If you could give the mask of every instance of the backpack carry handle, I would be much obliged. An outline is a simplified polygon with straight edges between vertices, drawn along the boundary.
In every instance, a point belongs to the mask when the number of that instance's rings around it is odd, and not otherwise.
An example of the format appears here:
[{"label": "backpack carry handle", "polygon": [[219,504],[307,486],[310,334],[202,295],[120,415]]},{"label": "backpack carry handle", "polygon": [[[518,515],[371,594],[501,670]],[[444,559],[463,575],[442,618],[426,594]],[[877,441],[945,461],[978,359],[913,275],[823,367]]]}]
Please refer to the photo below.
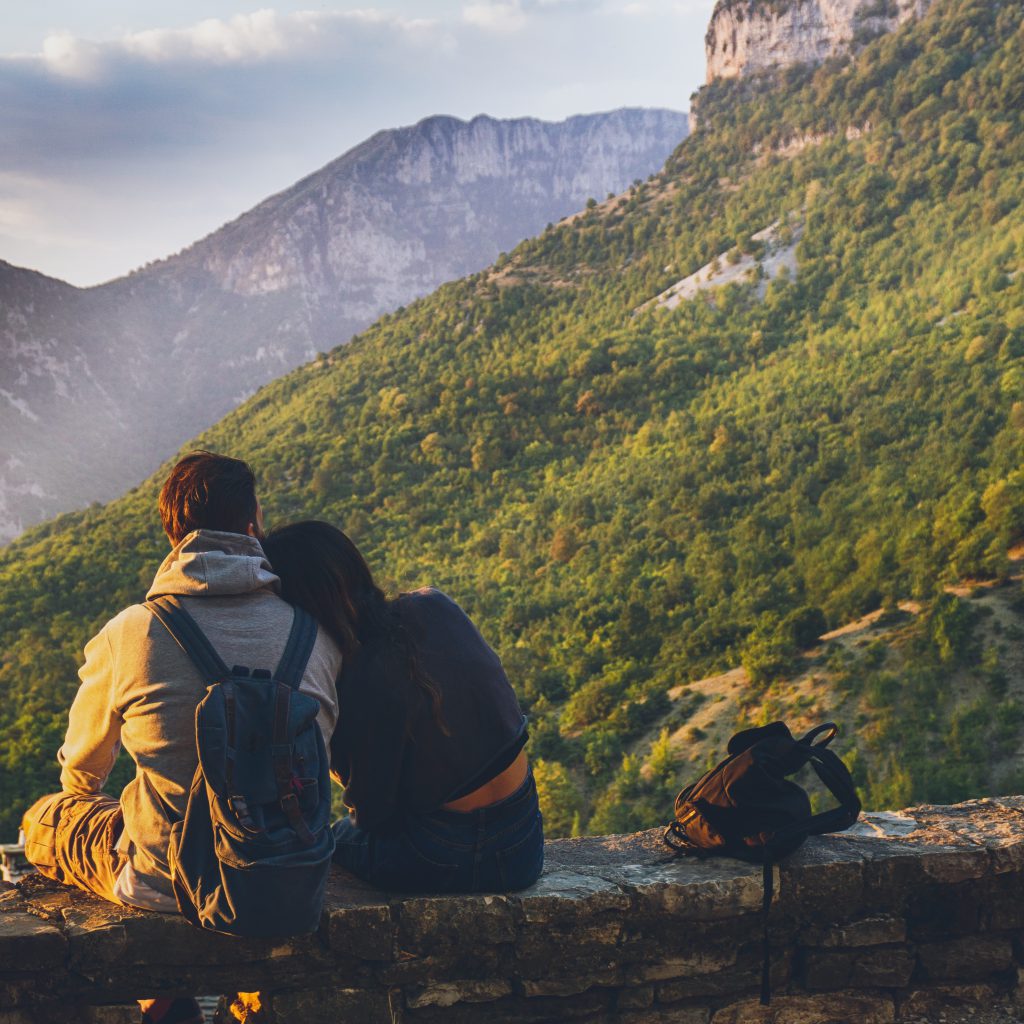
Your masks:
[{"label": "backpack carry handle", "polygon": [[[826,747],[836,736],[839,730],[837,725],[831,722],[827,722],[812,729],[805,734],[799,742],[802,744],[822,748]],[[827,733],[826,737],[816,743],[814,742],[822,733]]]}]

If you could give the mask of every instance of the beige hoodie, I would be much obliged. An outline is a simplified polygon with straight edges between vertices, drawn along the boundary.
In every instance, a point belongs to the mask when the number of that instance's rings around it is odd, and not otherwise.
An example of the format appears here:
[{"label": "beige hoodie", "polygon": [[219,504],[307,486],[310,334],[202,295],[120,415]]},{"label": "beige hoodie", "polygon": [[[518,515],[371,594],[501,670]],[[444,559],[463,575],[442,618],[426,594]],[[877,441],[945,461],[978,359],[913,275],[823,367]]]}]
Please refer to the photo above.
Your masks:
[{"label": "beige hoodie", "polygon": [[[71,709],[65,742],[58,754],[63,791],[80,794],[100,793],[122,746],[136,762],[136,776],[121,793],[125,827],[118,847],[129,857],[117,890],[126,902],[168,910],[174,903],[150,898],[149,890],[172,895],[167,856],[170,824],[184,817],[188,791],[197,765],[194,718],[196,706],[207,691],[205,681],[163,627],[143,605],[132,605],[107,623],[85,648],[85,663],[79,673],[81,684]],[[183,603],[227,664],[274,670],[282,654],[292,622],[293,609],[278,596],[279,584],[257,540],[242,534],[196,530],[181,541],[161,564],[147,597],[170,594],[183,596]],[[328,747],[338,716],[336,684],[342,657],[332,640],[320,630],[300,687],[321,701],[318,721]]]}]

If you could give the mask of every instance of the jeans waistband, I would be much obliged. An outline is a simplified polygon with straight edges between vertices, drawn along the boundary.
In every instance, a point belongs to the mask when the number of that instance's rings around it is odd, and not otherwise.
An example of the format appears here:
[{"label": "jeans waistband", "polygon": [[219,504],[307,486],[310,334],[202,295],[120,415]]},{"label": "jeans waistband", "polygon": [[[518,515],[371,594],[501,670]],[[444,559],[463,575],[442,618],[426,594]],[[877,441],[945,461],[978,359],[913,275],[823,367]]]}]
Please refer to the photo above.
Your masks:
[{"label": "jeans waistband", "polygon": [[428,817],[456,823],[492,821],[507,817],[512,817],[520,813],[531,803],[535,803],[537,798],[535,782],[532,767],[528,767],[527,775],[520,787],[508,796],[497,802],[471,811],[462,812],[445,809],[439,809],[431,813]]}]

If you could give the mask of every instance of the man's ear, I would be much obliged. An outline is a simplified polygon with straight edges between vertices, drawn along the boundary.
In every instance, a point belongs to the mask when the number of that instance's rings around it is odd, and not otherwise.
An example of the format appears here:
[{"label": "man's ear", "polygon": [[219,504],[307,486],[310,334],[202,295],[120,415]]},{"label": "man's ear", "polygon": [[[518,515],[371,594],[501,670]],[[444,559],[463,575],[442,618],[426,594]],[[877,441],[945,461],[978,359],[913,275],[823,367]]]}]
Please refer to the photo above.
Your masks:
[{"label": "man's ear", "polygon": [[255,520],[249,523],[247,529],[248,535],[256,539],[261,541],[265,535],[263,510],[257,497],[255,504]]}]

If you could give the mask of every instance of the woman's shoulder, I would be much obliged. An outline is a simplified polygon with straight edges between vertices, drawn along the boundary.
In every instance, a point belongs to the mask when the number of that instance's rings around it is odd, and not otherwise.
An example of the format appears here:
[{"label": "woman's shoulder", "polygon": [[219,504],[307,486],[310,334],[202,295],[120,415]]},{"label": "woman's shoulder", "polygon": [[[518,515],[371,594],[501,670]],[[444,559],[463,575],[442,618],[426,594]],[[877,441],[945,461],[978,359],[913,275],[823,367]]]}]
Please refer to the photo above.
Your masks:
[{"label": "woman's shoulder", "polygon": [[450,597],[438,588],[431,586],[427,586],[422,588],[400,594],[398,599],[400,604],[410,608],[421,609],[454,610],[465,614],[457,603]]},{"label": "woman's shoulder", "polygon": [[446,630],[461,635],[478,632],[472,620],[453,598],[434,587],[425,587],[398,596],[398,607],[402,609],[402,615],[415,623],[428,633],[434,633],[438,630]]}]

